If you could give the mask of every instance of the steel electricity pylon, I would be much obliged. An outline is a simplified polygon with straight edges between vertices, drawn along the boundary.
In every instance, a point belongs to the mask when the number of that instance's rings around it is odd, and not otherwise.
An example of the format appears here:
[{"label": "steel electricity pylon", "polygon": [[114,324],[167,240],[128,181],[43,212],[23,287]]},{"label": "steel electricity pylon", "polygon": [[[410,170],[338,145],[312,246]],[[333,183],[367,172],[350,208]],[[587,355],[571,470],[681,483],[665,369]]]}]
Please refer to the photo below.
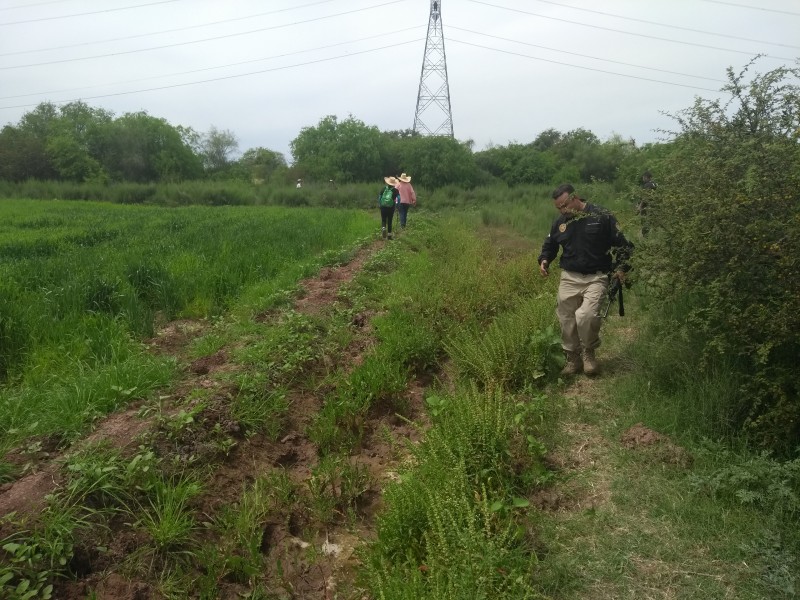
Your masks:
[{"label": "steel electricity pylon", "polygon": [[425,50],[422,66],[413,131],[421,135],[454,137],[447,71],[444,39],[441,14],[442,0],[432,0]]}]

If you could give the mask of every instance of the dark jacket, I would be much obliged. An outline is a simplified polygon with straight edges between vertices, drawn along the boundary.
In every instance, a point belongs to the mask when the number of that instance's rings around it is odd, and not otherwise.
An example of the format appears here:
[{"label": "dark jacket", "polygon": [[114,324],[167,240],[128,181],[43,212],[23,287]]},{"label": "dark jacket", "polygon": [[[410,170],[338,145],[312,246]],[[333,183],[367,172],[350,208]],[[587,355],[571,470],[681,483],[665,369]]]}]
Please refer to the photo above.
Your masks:
[{"label": "dark jacket", "polygon": [[549,265],[556,258],[560,245],[563,249],[560,265],[563,270],[586,274],[601,272],[605,273],[612,270],[612,260],[611,249],[616,247],[616,262],[621,264],[613,267],[627,270],[626,262],[633,249],[633,244],[624,237],[614,216],[605,208],[587,203],[584,211],[575,215],[560,215],[553,221],[550,232],[543,244],[537,263],[547,260]]}]

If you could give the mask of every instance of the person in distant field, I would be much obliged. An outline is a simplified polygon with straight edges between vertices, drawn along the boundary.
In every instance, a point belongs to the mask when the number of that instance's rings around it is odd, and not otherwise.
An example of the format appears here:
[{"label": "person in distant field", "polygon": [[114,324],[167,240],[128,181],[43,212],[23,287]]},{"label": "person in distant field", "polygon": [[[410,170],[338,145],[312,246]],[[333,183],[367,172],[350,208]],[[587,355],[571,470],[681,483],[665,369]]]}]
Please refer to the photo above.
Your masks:
[{"label": "person in distant field", "polygon": [[393,235],[392,230],[393,218],[395,210],[395,205],[399,202],[400,196],[397,188],[398,180],[392,176],[384,177],[385,185],[378,196],[378,202],[380,210],[382,227],[381,232],[384,239],[392,239]]},{"label": "person in distant field", "polygon": [[582,371],[589,375],[599,374],[599,367],[595,355],[596,348],[600,346],[601,304],[607,291],[612,264],[611,248],[616,249],[616,271],[612,276],[623,282],[628,269],[627,262],[634,247],[623,235],[616,219],[607,209],[588,202],[577,195],[572,184],[563,184],[551,193],[554,205],[560,214],[552,223],[550,232],[544,241],[538,260],[540,274],[546,278],[549,274],[549,267],[558,254],[560,246],[563,250],[560,262],[561,270],[556,312],[561,328],[561,339],[566,361],[561,375],[574,375]]},{"label": "person in distant field", "polygon": [[296,185],[296,189],[301,189],[302,187],[302,179],[297,179]]},{"label": "person in distant field", "polygon": [[403,172],[398,178],[399,181],[397,186],[400,196],[398,207],[399,211],[399,221],[402,229],[406,228],[408,210],[411,206],[415,206],[417,200],[415,191],[411,184],[411,177]]},{"label": "person in distant field", "polygon": [[645,236],[649,232],[649,228],[647,221],[648,206],[652,199],[654,191],[657,189],[657,183],[652,178],[652,173],[648,170],[643,173],[641,177],[641,192],[639,201],[636,207],[636,211],[643,221],[642,228],[642,235]]}]

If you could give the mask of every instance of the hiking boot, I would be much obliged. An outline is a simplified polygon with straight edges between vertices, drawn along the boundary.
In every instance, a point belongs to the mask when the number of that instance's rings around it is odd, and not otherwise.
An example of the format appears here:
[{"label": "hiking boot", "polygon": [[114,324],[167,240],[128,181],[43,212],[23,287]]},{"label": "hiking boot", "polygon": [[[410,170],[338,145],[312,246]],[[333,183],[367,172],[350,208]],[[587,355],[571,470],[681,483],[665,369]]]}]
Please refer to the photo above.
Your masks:
[{"label": "hiking boot", "polygon": [[387,237],[387,231],[385,227],[382,227],[382,237],[385,238]]},{"label": "hiking boot", "polygon": [[583,355],[582,357],[585,375],[592,376],[599,374],[600,370],[599,365],[595,357],[594,349],[587,349],[583,351]]},{"label": "hiking boot", "polygon": [[583,370],[583,364],[580,351],[565,351],[566,363],[561,371],[561,375],[566,376],[578,374]]},{"label": "hiking boot", "polygon": [[393,234],[391,233],[388,234],[388,239],[391,240],[393,239]]}]

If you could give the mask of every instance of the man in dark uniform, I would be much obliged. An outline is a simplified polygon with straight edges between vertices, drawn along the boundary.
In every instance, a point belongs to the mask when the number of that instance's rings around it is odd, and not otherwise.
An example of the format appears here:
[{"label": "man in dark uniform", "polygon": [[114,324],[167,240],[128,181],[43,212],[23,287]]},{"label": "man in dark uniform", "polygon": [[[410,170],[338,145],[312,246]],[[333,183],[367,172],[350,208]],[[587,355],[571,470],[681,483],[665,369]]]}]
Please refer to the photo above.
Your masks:
[{"label": "man in dark uniform", "polygon": [[573,185],[563,184],[551,194],[560,216],[553,221],[550,232],[543,244],[538,260],[541,276],[548,277],[550,264],[556,258],[560,245],[563,249],[560,262],[561,270],[556,312],[560,322],[562,343],[567,360],[562,375],[573,375],[583,371],[588,375],[596,375],[599,371],[594,351],[600,344],[599,334],[602,321],[600,307],[608,286],[608,274],[612,269],[611,249],[616,248],[616,262],[620,265],[614,276],[623,281],[627,267],[626,262],[634,247],[623,235],[616,219],[607,209],[587,202],[576,195]]}]

